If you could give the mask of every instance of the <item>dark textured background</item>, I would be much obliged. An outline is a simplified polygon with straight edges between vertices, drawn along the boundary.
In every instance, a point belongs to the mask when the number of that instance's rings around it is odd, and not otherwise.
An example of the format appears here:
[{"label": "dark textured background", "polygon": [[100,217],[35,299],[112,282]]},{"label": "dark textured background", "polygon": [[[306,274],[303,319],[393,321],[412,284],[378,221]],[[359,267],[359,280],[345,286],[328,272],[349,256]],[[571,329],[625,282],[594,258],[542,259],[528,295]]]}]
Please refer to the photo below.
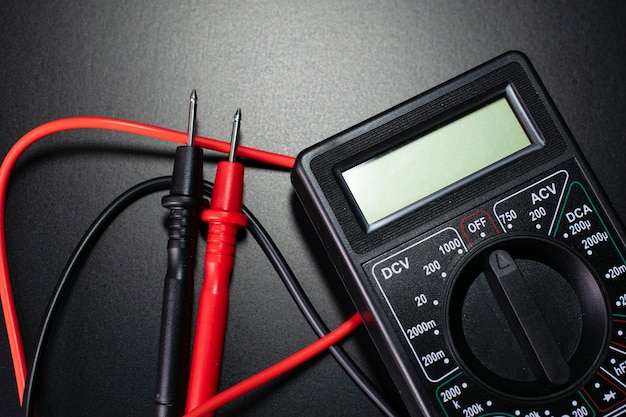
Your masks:
[{"label": "dark textured background", "polygon": [[[619,1],[411,1],[393,0],[307,1],[134,1],[4,0],[0,5],[0,154],[4,154],[21,135],[46,121],[76,115],[98,115],[125,118],[185,131],[188,94],[193,87],[199,92],[199,134],[228,140],[235,107],[243,108],[242,141],[245,145],[292,154],[510,49],[521,50],[529,56],[621,217],[626,219],[625,164],[626,94],[621,81],[626,72],[626,3]],[[117,220],[93,252],[63,310],[54,334],[40,396],[41,416],[150,416],[152,409],[166,235],[160,197],[155,195],[132,207]],[[72,131],[46,139],[29,150],[17,166],[9,189],[6,229],[13,285],[27,353],[32,349],[39,320],[56,279],[83,232],[99,211],[124,189],[146,179],[171,173],[174,145],[127,135],[98,131]],[[233,280],[222,384],[225,388],[314,341],[313,334],[257,245],[247,236],[240,243]],[[351,315],[354,309],[323,253],[291,189],[288,172],[253,165],[246,171],[245,202],[272,234],[323,317],[332,328]],[[221,415],[313,416],[332,415],[377,415],[377,411],[329,356],[324,356],[225,408]],[[19,410],[5,329],[0,330],[0,400],[2,416],[18,416]],[[363,329],[344,344],[371,376],[394,393]],[[206,178],[212,178],[217,154],[207,153]]]}]

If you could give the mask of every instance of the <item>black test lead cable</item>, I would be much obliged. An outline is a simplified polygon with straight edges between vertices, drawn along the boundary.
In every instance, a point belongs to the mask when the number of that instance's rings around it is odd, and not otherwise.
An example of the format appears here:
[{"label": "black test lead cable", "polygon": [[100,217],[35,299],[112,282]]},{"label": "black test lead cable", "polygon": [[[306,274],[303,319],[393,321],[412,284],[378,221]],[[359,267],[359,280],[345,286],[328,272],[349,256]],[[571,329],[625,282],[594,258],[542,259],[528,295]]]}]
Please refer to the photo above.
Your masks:
[{"label": "black test lead cable", "polygon": [[[267,231],[251,212],[244,206],[243,211],[249,218],[247,229],[259,244],[268,259],[275,269],[292,298],[311,327],[319,338],[327,335],[330,331],[302,288],[289,265]],[[372,402],[388,417],[395,417],[399,415],[385,397],[364,373],[341,346],[335,345],[329,347],[330,352],[345,372]]]},{"label": "black test lead cable", "polygon": [[169,210],[168,262],[164,286],[155,403],[156,417],[179,417],[184,414],[187,391],[187,381],[193,301],[193,269],[201,211],[208,203],[202,196],[203,152],[200,147],[194,146],[197,99],[196,91],[193,90],[190,97],[188,127],[188,145],[177,147],[170,191],[170,194],[162,198],[162,205]]},{"label": "black test lead cable", "polygon": [[[100,237],[115,218],[129,206],[138,200],[150,194],[167,190],[171,183],[171,177],[161,177],[146,181],[133,187],[122,194],[103,210],[86,232],[73,252],[58,280],[45,312],[38,333],[33,356],[25,387],[23,409],[25,417],[34,417],[34,396],[37,380],[44,356],[48,338],[58,311],[62,306],[63,297],[68,293],[79,269]],[[241,211],[249,217],[247,229],[258,242],[308,321],[318,334],[327,333],[325,324],[306,296],[280,251],[264,228],[245,205]],[[344,370],[382,412],[391,417],[398,415],[389,403],[340,346],[332,346],[330,351]],[[210,199],[212,191],[212,184],[204,180],[203,185],[203,194]]]},{"label": "black test lead cable", "polygon": [[51,330],[59,310],[62,306],[62,302],[74,283],[78,271],[88,256],[98,240],[116,217],[132,204],[144,197],[154,193],[166,190],[171,182],[171,177],[164,177],[146,181],[130,188],[119,196],[104,209],[92,223],[80,240],[63,270],[57,282],[44,313],[37,336],[30,369],[27,375],[23,399],[23,409],[25,417],[34,417],[34,394],[37,384],[39,374]]}]

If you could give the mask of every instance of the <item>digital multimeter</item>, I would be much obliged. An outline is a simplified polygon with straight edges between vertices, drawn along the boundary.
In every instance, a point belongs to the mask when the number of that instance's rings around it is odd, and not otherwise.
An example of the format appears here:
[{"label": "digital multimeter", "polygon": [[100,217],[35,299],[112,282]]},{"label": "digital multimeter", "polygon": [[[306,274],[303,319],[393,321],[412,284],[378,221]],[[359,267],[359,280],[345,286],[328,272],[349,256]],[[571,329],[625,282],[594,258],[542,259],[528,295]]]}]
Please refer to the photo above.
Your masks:
[{"label": "digital multimeter", "polygon": [[293,185],[363,319],[410,412],[415,415],[459,417],[490,415],[517,417],[584,417],[626,414],[626,251],[621,225],[526,57],[513,51],[301,152],[291,176]]}]

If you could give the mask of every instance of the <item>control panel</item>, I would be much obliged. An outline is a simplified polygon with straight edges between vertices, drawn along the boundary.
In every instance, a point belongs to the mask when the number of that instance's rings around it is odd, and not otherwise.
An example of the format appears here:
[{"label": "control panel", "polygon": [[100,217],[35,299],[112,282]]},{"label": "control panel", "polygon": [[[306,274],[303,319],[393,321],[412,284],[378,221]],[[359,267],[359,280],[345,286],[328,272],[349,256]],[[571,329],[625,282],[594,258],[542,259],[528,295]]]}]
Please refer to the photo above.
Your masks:
[{"label": "control panel", "polygon": [[[513,416],[583,416],[616,413],[626,407],[626,310],[625,297],[626,264],[622,248],[580,171],[573,165],[566,164],[506,194],[472,209],[363,265],[364,270],[385,301],[391,321],[395,322],[397,335],[404,339],[408,351],[432,397],[446,416],[474,416],[494,413]],[[506,289],[492,289],[487,277],[489,257],[497,258],[495,269],[513,266],[522,285],[515,285],[504,301],[499,301]],[[515,332],[524,332],[523,325],[535,330],[535,339],[518,341]],[[510,317],[505,310],[518,310]]]}]

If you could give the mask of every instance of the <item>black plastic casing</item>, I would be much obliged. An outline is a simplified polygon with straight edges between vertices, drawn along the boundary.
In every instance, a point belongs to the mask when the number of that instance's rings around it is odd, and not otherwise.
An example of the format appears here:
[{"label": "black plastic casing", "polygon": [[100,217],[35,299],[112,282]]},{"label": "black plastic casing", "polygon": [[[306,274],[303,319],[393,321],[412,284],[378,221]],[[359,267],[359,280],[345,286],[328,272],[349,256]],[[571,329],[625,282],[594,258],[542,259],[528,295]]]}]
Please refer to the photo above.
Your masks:
[{"label": "black plastic casing", "polygon": [[[427,395],[423,381],[416,376],[415,365],[408,356],[406,346],[389,318],[389,313],[365,268],[367,263],[479,205],[515,188],[560,165],[573,160],[593,189],[610,227],[618,231],[619,245],[624,246],[622,228],[609,203],[527,58],[519,52],[509,52],[443,84],[302,151],[299,155],[291,176],[293,186],[346,288],[359,312],[411,415],[437,416],[445,414],[433,395]],[[502,93],[508,87],[512,87],[530,117],[533,129],[537,130],[543,143],[532,151],[508,160],[505,164],[448,189],[436,198],[413,208],[377,227],[368,227],[341,181],[340,170],[353,165],[433,129]]]}]

